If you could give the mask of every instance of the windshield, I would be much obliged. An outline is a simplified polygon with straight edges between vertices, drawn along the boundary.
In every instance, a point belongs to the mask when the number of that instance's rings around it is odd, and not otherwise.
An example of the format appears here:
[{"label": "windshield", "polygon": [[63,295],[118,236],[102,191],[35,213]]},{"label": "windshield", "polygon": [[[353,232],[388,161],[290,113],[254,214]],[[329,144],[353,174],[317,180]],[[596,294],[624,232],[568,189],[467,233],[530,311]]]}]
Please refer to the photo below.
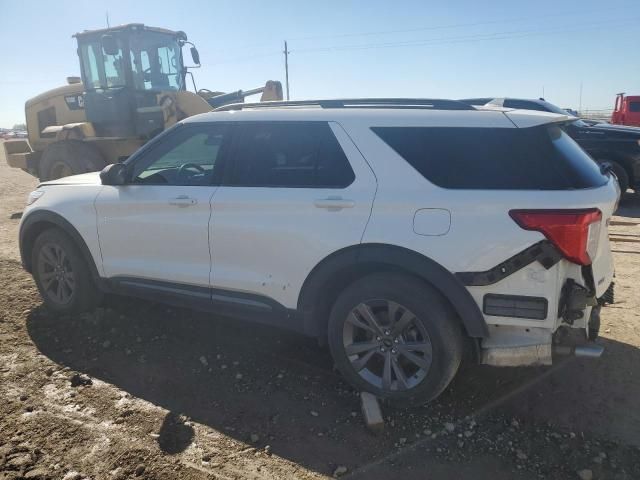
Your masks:
[{"label": "windshield", "polygon": [[136,90],[180,90],[182,86],[182,67],[181,48],[174,36],[158,32],[142,31],[132,35],[130,45],[130,53],[134,85]]}]

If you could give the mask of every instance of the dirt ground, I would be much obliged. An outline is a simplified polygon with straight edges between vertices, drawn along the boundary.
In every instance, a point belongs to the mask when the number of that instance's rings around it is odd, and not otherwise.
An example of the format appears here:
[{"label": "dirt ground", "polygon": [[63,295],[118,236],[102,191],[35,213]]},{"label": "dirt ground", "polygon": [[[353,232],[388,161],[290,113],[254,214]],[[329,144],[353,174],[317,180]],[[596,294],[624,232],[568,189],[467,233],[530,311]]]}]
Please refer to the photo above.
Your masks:
[{"label": "dirt ground", "polygon": [[328,353],[308,338],[189,311],[123,299],[110,299],[104,309],[79,317],[53,318],[42,307],[34,282],[20,267],[16,240],[19,217],[27,194],[37,183],[31,176],[8,167],[0,157],[0,454],[0,478],[111,479],[239,479],[326,478],[481,479],[640,479],[640,309],[640,195],[627,195],[610,229],[616,261],[616,304],[604,309],[600,343],[607,348],[599,360],[565,359],[548,368],[512,369],[466,366],[436,404],[403,411],[384,405],[385,431],[376,437],[364,428],[357,395],[334,370]]}]

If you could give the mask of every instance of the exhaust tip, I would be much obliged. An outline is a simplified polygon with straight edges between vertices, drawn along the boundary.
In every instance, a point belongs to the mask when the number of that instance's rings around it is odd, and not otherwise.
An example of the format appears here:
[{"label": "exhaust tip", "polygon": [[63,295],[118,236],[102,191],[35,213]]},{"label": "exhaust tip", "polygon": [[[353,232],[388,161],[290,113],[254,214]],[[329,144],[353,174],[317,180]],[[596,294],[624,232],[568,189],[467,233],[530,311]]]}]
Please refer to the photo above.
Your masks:
[{"label": "exhaust tip", "polygon": [[601,356],[604,351],[604,347],[601,345],[591,343],[591,344],[582,345],[576,346],[574,352],[575,356],[581,357],[598,358]]}]

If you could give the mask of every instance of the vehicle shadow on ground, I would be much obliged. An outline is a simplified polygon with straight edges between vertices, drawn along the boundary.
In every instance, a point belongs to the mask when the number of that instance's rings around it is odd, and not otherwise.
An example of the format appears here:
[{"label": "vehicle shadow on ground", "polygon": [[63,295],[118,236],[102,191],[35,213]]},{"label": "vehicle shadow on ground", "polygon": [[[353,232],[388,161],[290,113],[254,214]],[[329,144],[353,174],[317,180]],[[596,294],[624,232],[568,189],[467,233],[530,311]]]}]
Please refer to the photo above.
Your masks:
[{"label": "vehicle shadow on ground", "polygon": [[637,404],[640,397],[640,349],[632,345],[601,337],[597,342],[606,348],[600,359],[572,358],[562,369],[555,372],[529,392],[519,396],[504,404],[501,408],[503,412],[541,424],[550,424],[578,434],[587,434],[633,446],[640,449],[640,412]]},{"label": "vehicle shadow on ground", "polygon": [[[464,367],[447,391],[432,405],[403,410],[384,406],[387,427],[382,435],[374,436],[363,427],[358,396],[333,369],[330,354],[312,339],[261,326],[136,300],[119,298],[110,300],[108,308],[86,316],[54,318],[42,306],[33,310],[26,321],[29,334],[39,350],[58,364],[102,380],[171,412],[157,428],[159,447],[168,454],[183,451],[194,438],[194,433],[180,424],[180,416],[187,416],[228,436],[259,448],[269,445],[273,453],[315,471],[329,475],[337,465],[347,465],[350,469],[386,455],[399,445],[420,439],[426,429],[441,431],[444,423],[458,420],[545,372],[546,368],[500,369],[477,366]],[[634,349],[634,356],[623,362],[631,368],[640,368],[638,352]]]}]

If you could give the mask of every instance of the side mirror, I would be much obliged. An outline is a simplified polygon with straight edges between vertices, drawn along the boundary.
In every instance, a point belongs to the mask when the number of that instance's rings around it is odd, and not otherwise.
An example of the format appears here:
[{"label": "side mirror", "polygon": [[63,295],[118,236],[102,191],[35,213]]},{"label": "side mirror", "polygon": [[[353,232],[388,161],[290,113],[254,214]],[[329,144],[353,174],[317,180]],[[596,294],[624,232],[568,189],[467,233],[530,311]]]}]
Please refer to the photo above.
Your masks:
[{"label": "side mirror", "polygon": [[106,166],[100,173],[100,177],[102,185],[113,185],[113,186],[126,184],[127,180],[127,175],[126,166],[121,163],[114,163]]},{"label": "side mirror", "polygon": [[197,51],[196,47],[192,46],[190,49],[191,55],[193,61],[196,65],[200,65],[200,59],[198,49]]},{"label": "side mirror", "polygon": [[103,51],[107,55],[116,55],[119,53],[120,49],[117,42],[115,37],[112,35],[103,35],[101,39],[101,43]]}]

